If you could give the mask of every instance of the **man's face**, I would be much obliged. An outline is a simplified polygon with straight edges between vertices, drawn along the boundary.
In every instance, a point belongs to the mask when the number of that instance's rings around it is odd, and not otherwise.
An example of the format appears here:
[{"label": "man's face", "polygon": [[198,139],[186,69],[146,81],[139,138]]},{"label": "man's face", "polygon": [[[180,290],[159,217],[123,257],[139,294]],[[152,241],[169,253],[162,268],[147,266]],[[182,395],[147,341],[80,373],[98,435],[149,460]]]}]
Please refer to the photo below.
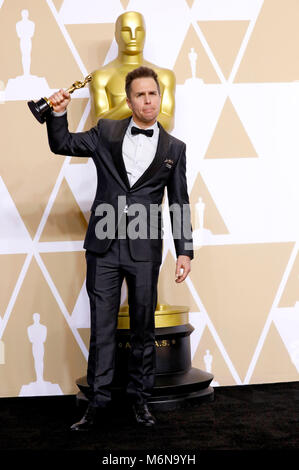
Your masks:
[{"label": "man's face", "polygon": [[131,86],[130,96],[127,100],[127,104],[132,111],[134,122],[142,128],[148,127],[154,124],[160,111],[161,99],[156,82],[153,78],[150,77],[136,78],[132,81]]},{"label": "man's face", "polygon": [[145,38],[145,31],[142,17],[140,14],[133,12],[129,12],[129,13],[121,15],[116,25],[116,40],[118,44],[120,51],[130,55],[130,54],[134,55],[143,51],[144,44]]}]

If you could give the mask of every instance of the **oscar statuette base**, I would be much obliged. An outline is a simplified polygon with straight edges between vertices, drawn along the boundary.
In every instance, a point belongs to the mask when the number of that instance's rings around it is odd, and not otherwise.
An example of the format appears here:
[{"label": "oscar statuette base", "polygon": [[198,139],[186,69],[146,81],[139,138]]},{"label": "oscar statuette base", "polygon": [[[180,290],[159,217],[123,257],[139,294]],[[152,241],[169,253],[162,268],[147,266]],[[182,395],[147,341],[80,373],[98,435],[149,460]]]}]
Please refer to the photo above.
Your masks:
[{"label": "oscar statuette base", "polygon": [[35,102],[32,100],[28,102],[27,103],[28,106],[30,110],[36,119],[42,124],[46,121],[47,116],[51,113],[51,108],[49,104],[45,98],[41,98],[39,101]]}]

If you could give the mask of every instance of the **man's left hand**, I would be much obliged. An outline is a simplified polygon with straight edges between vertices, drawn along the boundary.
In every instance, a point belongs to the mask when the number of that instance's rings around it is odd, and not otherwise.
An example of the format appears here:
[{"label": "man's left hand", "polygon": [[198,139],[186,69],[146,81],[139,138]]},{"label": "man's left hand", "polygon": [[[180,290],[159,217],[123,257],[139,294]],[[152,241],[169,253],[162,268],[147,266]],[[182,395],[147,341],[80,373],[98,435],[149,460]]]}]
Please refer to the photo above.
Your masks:
[{"label": "man's left hand", "polygon": [[176,283],[180,283],[184,281],[188,275],[191,270],[191,260],[189,256],[181,255],[179,255],[177,260],[176,267],[176,277],[175,281]]}]

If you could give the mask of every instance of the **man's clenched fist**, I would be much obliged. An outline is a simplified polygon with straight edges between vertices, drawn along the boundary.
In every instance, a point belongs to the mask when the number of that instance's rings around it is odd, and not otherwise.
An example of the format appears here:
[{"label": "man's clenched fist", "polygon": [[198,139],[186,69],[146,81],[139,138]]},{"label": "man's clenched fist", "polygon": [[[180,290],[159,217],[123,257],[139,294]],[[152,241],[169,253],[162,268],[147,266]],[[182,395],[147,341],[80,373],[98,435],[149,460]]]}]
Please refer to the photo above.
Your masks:
[{"label": "man's clenched fist", "polygon": [[70,93],[65,90],[61,89],[59,91],[50,96],[49,100],[52,104],[54,112],[61,112],[65,111],[71,99]]}]

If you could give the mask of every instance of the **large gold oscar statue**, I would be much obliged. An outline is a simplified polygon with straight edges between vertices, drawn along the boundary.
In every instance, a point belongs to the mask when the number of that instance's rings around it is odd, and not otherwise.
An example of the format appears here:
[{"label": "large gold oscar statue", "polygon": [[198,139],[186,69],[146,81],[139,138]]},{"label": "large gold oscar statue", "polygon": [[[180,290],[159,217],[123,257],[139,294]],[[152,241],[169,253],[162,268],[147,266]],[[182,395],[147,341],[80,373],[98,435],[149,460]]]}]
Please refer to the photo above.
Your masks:
[{"label": "large gold oscar statue", "polygon": [[115,29],[115,38],[118,45],[118,57],[100,69],[93,72],[90,84],[90,90],[93,103],[93,109],[95,121],[100,118],[121,119],[131,116],[131,111],[127,105],[125,91],[125,78],[128,72],[142,65],[147,66],[155,70],[158,76],[160,84],[162,98],[161,103],[161,108],[158,120],[167,131],[172,131],[174,123],[174,108],[175,74],[170,70],[161,68],[143,59],[143,50],[145,39],[145,25],[143,17],[140,13],[131,11],[119,16],[116,22]]}]

